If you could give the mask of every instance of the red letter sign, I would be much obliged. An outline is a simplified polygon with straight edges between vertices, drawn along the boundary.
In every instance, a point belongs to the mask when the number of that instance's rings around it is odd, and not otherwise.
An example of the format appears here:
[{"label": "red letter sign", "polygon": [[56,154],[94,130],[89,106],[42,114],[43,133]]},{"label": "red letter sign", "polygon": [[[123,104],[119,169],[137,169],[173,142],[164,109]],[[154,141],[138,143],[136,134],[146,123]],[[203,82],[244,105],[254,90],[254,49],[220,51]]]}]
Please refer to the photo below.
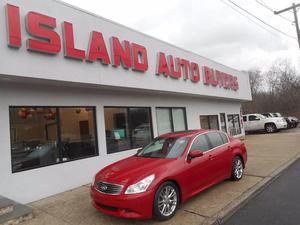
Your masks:
[{"label": "red letter sign", "polygon": [[110,60],[103,37],[102,33],[94,31],[91,34],[91,39],[89,44],[88,57],[88,61],[93,62],[98,59],[102,61],[102,63],[106,65],[110,64]]},{"label": "red letter sign", "polygon": [[6,11],[7,19],[8,37],[8,45],[12,47],[17,47],[17,48],[21,47],[21,37],[20,20],[20,16],[19,7],[8,4],[7,5]]},{"label": "red letter sign", "polygon": [[27,42],[27,46],[28,50],[47,53],[52,54],[56,54],[60,52],[61,48],[60,36],[53,30],[56,26],[56,19],[45,15],[34,12],[29,12],[27,15],[27,19],[26,23],[28,32],[30,34],[34,37],[41,39],[42,40],[28,39]]},{"label": "red letter sign", "polygon": [[64,22],[63,25],[64,37],[65,57],[76,58],[74,59],[79,59],[83,60],[85,57],[85,52],[84,50],[76,49],[74,46],[74,41],[73,26],[72,24],[68,22]]},{"label": "red letter sign", "polygon": [[[168,56],[169,62],[169,63],[171,71],[170,76],[176,79],[177,79],[181,77],[181,70],[180,59],[178,58],[174,59],[176,60],[176,63],[174,63],[173,57],[174,56],[170,55]],[[175,67],[177,67],[177,72],[175,68]]]},{"label": "red letter sign", "polygon": [[183,71],[184,77],[183,75],[184,80],[188,80],[189,76],[189,61],[184,59],[181,59],[180,64],[182,67],[183,65],[183,69],[184,73]]},{"label": "red letter sign", "polygon": [[131,58],[130,43],[127,41],[126,40],[123,42],[124,48],[117,37],[113,37],[112,36],[111,41],[112,55],[113,53],[112,59],[113,63],[112,61],[113,66],[117,67],[121,64],[121,60],[124,68],[127,69],[131,68]]},{"label": "red letter sign", "polygon": [[170,75],[170,71],[168,65],[165,54],[161,52],[159,52],[158,59],[157,69],[156,73],[157,75],[164,74],[165,76],[169,76]]},{"label": "red letter sign", "polygon": [[200,73],[198,64],[196,63],[191,62],[190,67],[191,65],[191,81],[195,82],[199,82],[200,80]]},{"label": "red letter sign", "polygon": [[148,63],[147,52],[146,48],[144,46],[133,43],[132,43],[133,61],[133,69],[139,71],[143,71],[141,72],[147,71],[148,67]]}]

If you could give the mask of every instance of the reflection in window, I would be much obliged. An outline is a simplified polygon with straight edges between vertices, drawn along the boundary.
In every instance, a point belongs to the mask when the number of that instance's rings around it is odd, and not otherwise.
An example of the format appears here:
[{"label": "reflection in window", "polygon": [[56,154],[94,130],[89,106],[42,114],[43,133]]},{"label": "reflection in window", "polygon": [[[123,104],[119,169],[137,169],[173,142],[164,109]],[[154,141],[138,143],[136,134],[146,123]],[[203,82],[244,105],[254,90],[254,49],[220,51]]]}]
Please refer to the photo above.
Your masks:
[{"label": "reflection in window", "polygon": [[139,152],[137,156],[155,158],[176,158],[180,156],[182,154],[186,147],[190,138],[188,137],[168,138],[163,138],[159,137],[154,140],[148,145]]},{"label": "reflection in window", "polygon": [[173,108],[172,111],[172,115],[173,121],[174,131],[179,131],[186,130],[185,113],[184,109],[182,108]]},{"label": "reflection in window", "polygon": [[186,115],[185,108],[177,108],[158,107],[156,110],[157,121],[158,133],[159,135],[172,132],[187,130],[186,117]]},{"label": "reflection in window", "polygon": [[94,118],[94,111],[90,108],[76,108],[78,109],[70,108],[59,108],[59,114],[61,131],[61,140],[63,152],[63,160],[69,160],[91,156],[95,155],[96,144],[95,140],[96,138]]},{"label": "reflection in window", "polygon": [[197,137],[196,138],[193,143],[191,147],[190,151],[199,150],[203,151],[204,152],[210,150],[210,148],[207,138],[205,134],[201,135]]},{"label": "reflection in window", "polygon": [[212,146],[210,147],[215,148],[219,146],[224,144],[223,140],[219,132],[211,132],[207,134],[208,139],[209,139]]},{"label": "reflection in window", "polygon": [[142,108],[134,107],[130,108],[126,107],[105,107],[104,111],[105,121],[106,140],[108,153],[113,153],[131,149],[141,147],[147,144],[151,141],[152,137],[151,117],[150,112],[150,108]]},{"label": "reflection in window", "polygon": [[91,156],[96,154],[95,128],[94,119],[94,108],[77,108],[35,107],[10,107],[11,137],[12,171],[16,172],[29,169],[53,164],[84,157]]},{"label": "reflection in window", "polygon": [[168,108],[157,108],[156,111],[157,116],[157,120],[158,134],[160,135],[166,133],[172,132],[173,131],[172,124],[170,109]]},{"label": "reflection in window", "polygon": [[217,130],[219,129],[218,116],[219,115],[203,115],[205,116],[200,116],[200,121],[202,130],[203,129],[210,129]]},{"label": "reflection in window", "polygon": [[241,134],[241,129],[240,125],[239,114],[229,114],[231,115],[227,115],[228,121],[228,127],[230,135],[234,136],[235,135]]}]

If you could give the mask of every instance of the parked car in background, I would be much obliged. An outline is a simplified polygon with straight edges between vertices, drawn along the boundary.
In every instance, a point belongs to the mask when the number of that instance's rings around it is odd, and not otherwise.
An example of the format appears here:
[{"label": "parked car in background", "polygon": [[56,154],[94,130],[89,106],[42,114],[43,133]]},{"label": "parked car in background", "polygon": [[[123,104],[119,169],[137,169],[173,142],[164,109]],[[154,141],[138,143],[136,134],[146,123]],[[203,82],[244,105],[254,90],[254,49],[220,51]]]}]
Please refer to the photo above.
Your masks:
[{"label": "parked car in background", "polygon": [[285,119],[287,123],[287,127],[288,129],[292,128],[297,127],[298,123],[299,125],[299,120],[295,117],[287,116],[289,117],[284,117],[281,115],[282,114],[278,112],[274,113],[269,112],[265,113],[260,113],[266,117],[271,118],[275,118],[273,117],[279,118],[283,118]]},{"label": "parked car in background", "polygon": [[236,181],[242,178],[245,165],[247,161],[247,153],[244,143],[238,139],[235,139],[223,132],[202,129],[198,130],[194,130],[171,133],[162,135],[156,138],[145,147],[138,151],[136,155],[123,159],[104,168],[97,173],[91,186],[91,191],[92,203],[96,209],[106,214],[126,218],[137,218],[149,219],[153,217],[159,220],[166,220],[171,218],[175,213],[180,203],[184,202],[191,197],[215,184],[229,178]]},{"label": "parked car in background", "polygon": [[299,122],[298,118],[294,117],[285,117],[286,120],[288,125],[288,128],[294,128],[298,126]]},{"label": "parked car in background", "polygon": [[286,120],[282,117],[267,117],[261,114],[245,114],[247,115],[243,115],[243,118],[245,130],[246,132],[253,131],[259,131],[263,130],[268,133],[273,133],[282,129],[284,129],[288,127]]},{"label": "parked car in background", "polygon": [[273,115],[273,117],[283,117],[280,113],[276,112],[277,113],[272,113]]},{"label": "parked car in background", "polygon": [[267,112],[269,113],[260,113],[266,117],[270,118],[273,117],[283,117],[279,112],[273,113]]},{"label": "parked car in background", "polygon": [[274,117],[272,113],[261,113],[261,115],[266,116],[264,117],[270,118]]},{"label": "parked car in background", "polygon": [[294,122],[295,126],[293,127],[297,127],[299,123],[299,119],[296,117],[290,117],[293,122]]}]

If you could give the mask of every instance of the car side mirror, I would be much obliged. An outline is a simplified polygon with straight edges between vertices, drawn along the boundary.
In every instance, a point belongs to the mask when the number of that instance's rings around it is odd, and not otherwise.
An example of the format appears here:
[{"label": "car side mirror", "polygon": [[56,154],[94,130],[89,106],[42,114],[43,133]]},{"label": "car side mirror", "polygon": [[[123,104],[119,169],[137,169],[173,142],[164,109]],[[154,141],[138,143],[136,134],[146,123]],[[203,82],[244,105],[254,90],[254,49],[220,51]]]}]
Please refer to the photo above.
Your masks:
[{"label": "car side mirror", "polygon": [[191,161],[191,159],[203,156],[203,152],[200,150],[194,150],[190,152],[189,154],[189,158]]}]

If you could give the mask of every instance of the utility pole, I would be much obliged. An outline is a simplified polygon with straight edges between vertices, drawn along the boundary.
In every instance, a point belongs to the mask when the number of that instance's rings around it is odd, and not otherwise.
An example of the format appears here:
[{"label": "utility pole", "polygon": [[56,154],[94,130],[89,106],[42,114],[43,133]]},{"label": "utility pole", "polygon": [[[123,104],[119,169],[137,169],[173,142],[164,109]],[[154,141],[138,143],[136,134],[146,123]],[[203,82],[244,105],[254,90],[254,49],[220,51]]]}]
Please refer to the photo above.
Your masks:
[{"label": "utility pole", "polygon": [[288,11],[292,9],[293,9],[294,16],[295,20],[296,31],[298,40],[299,48],[300,50],[300,35],[299,26],[297,14],[297,7],[300,7],[300,3],[298,4],[293,3],[292,6],[279,11],[274,11],[274,14],[277,15],[286,11]]}]

